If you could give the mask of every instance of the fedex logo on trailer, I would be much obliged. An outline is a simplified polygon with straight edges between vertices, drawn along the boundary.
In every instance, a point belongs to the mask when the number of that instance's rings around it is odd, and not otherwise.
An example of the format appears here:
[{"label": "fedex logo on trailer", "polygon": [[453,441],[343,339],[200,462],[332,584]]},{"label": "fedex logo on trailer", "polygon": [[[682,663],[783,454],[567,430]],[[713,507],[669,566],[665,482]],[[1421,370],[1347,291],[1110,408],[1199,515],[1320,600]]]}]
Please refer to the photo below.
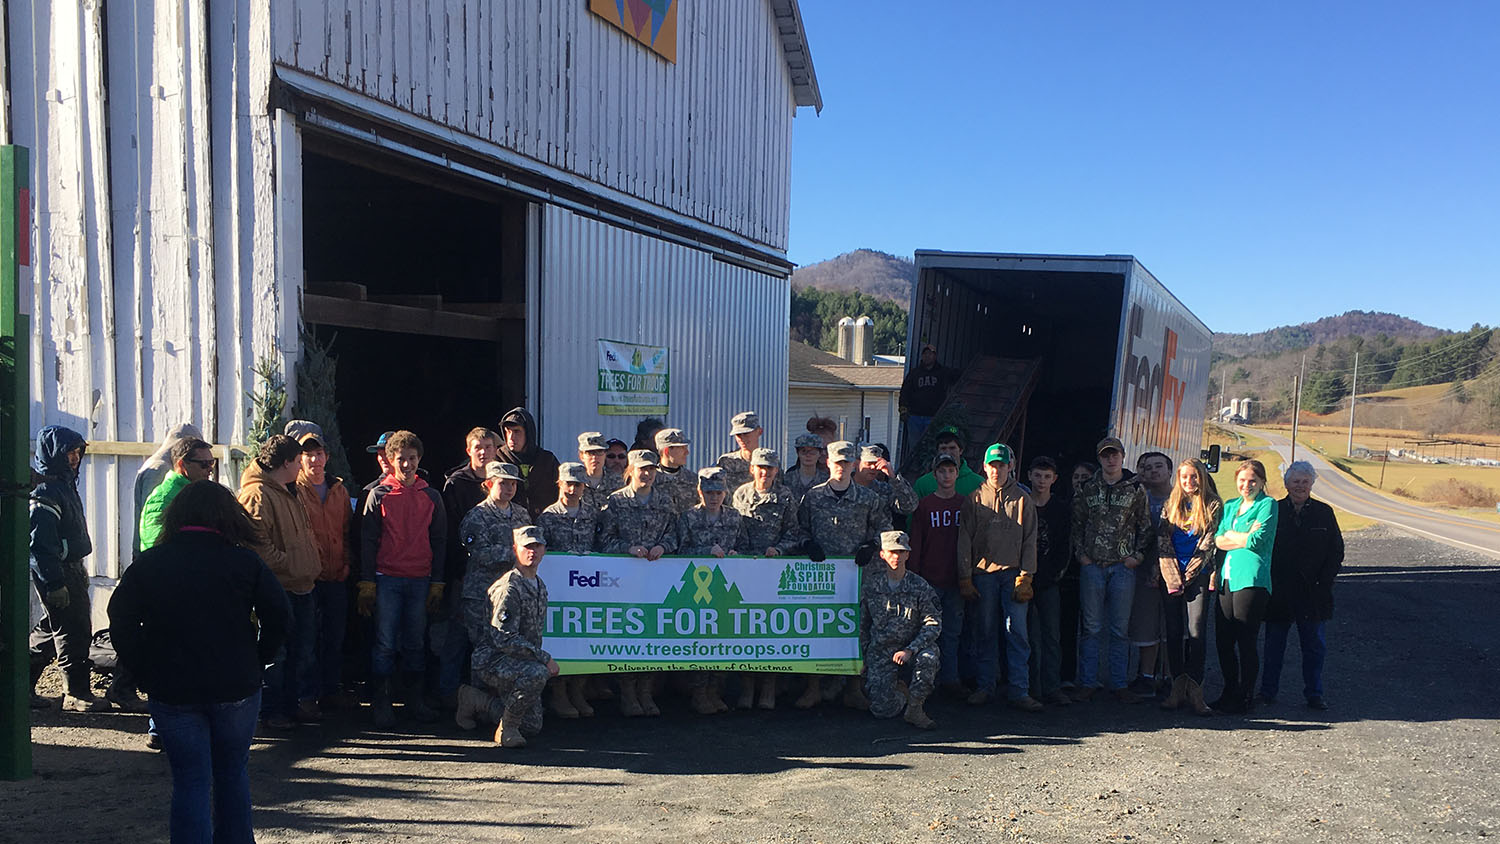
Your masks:
[{"label": "fedex logo on trailer", "polygon": [[[1140,304],[1132,304],[1128,318],[1121,393],[1122,417],[1133,439],[1169,451],[1175,450],[1180,433],[1180,418],[1187,381],[1173,374],[1172,368],[1178,357],[1178,333],[1164,324],[1155,362],[1151,356],[1152,350],[1144,343],[1136,342],[1144,339],[1146,313]],[[1169,417],[1167,410],[1169,402],[1172,409]]]}]

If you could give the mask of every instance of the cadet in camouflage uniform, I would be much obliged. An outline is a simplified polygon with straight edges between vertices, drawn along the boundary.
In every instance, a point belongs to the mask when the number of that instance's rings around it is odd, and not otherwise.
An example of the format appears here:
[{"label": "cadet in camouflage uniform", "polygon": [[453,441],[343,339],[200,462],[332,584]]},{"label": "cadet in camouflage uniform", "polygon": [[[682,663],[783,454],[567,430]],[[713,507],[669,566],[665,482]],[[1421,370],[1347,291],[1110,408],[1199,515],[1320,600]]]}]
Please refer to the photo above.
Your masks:
[{"label": "cadet in camouflage uniform", "polygon": [[815,434],[804,433],[798,435],[794,443],[794,448],[797,459],[796,463],[782,474],[782,481],[792,492],[795,500],[799,502],[811,488],[827,480],[826,458],[824,442]]},{"label": "cadet in camouflage uniform", "polygon": [[759,447],[763,432],[758,414],[752,411],[745,411],[733,415],[731,422],[731,434],[738,446],[737,450],[724,453],[718,458],[717,465],[726,471],[726,486],[733,491],[750,480],[749,461],[755,449]]},{"label": "cadet in camouflage uniform", "polygon": [[855,474],[855,482],[873,491],[881,497],[898,528],[904,528],[906,519],[916,508],[919,500],[912,486],[902,477],[894,472],[888,461],[888,457],[881,447],[867,444],[861,451],[860,465]]},{"label": "cadet in camouflage uniform", "polygon": [[605,457],[607,446],[604,436],[598,432],[586,432],[578,435],[578,451],[579,461],[585,468],[586,480],[586,488],[583,495],[583,504],[596,515],[604,508],[608,494],[624,486],[623,477],[605,468]]},{"label": "cadet in camouflage uniform", "polygon": [[460,541],[468,555],[469,562],[462,593],[463,620],[471,641],[476,643],[488,627],[490,614],[487,593],[490,586],[512,566],[514,560],[513,531],[515,527],[532,524],[527,509],[512,501],[521,480],[520,467],[510,463],[492,462],[486,465],[487,498],[468,512],[460,522]]},{"label": "cadet in camouflage uniform", "polygon": [[698,479],[695,473],[686,467],[690,443],[683,430],[675,428],[664,428],[655,433],[655,442],[659,463],[654,489],[656,494],[665,494],[672,504],[674,514],[679,516],[691,509],[698,503]]},{"label": "cadet in camouflage uniform", "polygon": [[[935,686],[940,660],[938,641],[941,630],[941,613],[936,593],[922,578],[906,569],[910,548],[909,536],[900,530],[881,533],[882,570],[865,572],[861,589],[861,642],[872,714],[879,718],[892,718],[905,708],[905,720],[918,728],[931,729],[935,724],[924,712],[923,705]],[[898,684],[905,671],[910,675],[909,688],[903,693]]]},{"label": "cadet in camouflage uniform", "polygon": [[890,513],[886,501],[877,492],[853,482],[852,473],[857,450],[853,442],[839,441],[828,446],[830,480],[812,488],[803,499],[799,507],[799,524],[812,541],[807,550],[811,554],[829,556],[852,556],[858,547],[877,538],[880,533],[891,529]]},{"label": "cadet in camouflage uniform", "polygon": [[559,466],[559,499],[540,513],[536,522],[548,539],[548,550],[556,553],[587,554],[593,550],[599,519],[599,511],[591,508],[588,502],[590,491],[585,467],[582,463],[568,462]]},{"label": "cadet in camouflage uniform", "polygon": [[[586,469],[583,463],[569,462],[559,466],[559,499],[538,514],[537,525],[547,539],[549,552],[587,555],[592,549],[596,533],[598,513],[584,501],[589,491]],[[595,713],[585,694],[588,674],[556,678],[550,683],[551,693],[548,704],[558,716],[563,718],[592,717]]]},{"label": "cadet in camouflage uniform", "polygon": [[697,556],[711,556],[720,557],[738,554],[746,548],[746,537],[742,518],[735,509],[723,507],[727,494],[723,470],[717,467],[708,467],[697,474],[699,503],[679,516],[677,520],[678,553]]},{"label": "cadet in camouflage uniform", "polygon": [[[494,693],[495,700],[484,700],[485,711],[499,715],[494,741],[507,748],[525,746],[527,735],[536,735],[542,728],[542,692],[549,678],[558,674],[558,665],[542,647],[548,601],[546,585],[537,575],[537,568],[547,549],[542,530],[532,525],[513,530],[515,565],[487,590],[492,609],[486,634],[476,641],[473,658],[474,678]],[[483,692],[465,686],[456,720],[462,725],[473,724]]]},{"label": "cadet in camouflage uniform", "polygon": [[[829,556],[852,556],[860,546],[873,541],[883,532],[891,529],[889,509],[878,494],[853,482],[852,475],[858,448],[850,441],[836,441],[828,446],[830,480],[812,488],[799,505],[798,523],[808,538],[804,551],[813,561],[820,561]],[[858,682],[845,684],[844,678],[838,677],[827,682],[830,690],[844,688],[844,704],[854,708],[865,708],[868,704]],[[807,689],[795,704],[800,708],[809,708],[821,701],[825,684],[819,675],[809,675]]]},{"label": "cadet in camouflage uniform", "polygon": [[[607,553],[625,554],[653,561],[676,550],[677,540],[675,528],[676,518],[666,495],[652,491],[659,465],[657,455],[650,450],[633,450],[628,453],[627,486],[611,494],[602,514],[594,549]],[[645,675],[627,674],[620,678],[620,711],[627,717],[661,714],[653,697],[657,671]]]},{"label": "cadet in camouflage uniform", "polygon": [[796,496],[788,486],[776,483],[779,455],[771,449],[757,449],[751,454],[751,480],[734,491],[731,505],[744,519],[746,539],[740,549],[746,553],[771,557],[799,553],[807,537],[798,522]]}]

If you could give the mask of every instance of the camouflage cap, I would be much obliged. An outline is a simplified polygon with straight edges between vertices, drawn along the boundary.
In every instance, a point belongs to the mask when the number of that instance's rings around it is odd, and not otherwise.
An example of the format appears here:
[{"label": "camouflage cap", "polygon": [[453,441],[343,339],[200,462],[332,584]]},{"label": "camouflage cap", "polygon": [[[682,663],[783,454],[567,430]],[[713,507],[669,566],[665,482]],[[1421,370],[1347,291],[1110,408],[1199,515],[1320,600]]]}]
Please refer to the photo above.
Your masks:
[{"label": "camouflage cap", "polygon": [[1125,450],[1120,439],[1116,437],[1110,436],[1100,440],[1096,446],[1096,454],[1102,454],[1111,449],[1118,450],[1123,454]]},{"label": "camouflage cap", "polygon": [[1000,443],[996,443],[989,446],[986,451],[984,460],[986,464],[998,462],[1008,464],[1013,462],[1013,455],[1011,450],[1006,444]]},{"label": "camouflage cap", "polygon": [[585,432],[578,435],[578,451],[582,452],[591,451],[602,451],[607,449],[607,445],[603,434],[599,432]]},{"label": "camouflage cap", "polygon": [[827,448],[830,460],[836,462],[851,462],[856,460],[858,456],[858,447],[852,442],[840,440],[829,444]]},{"label": "camouflage cap", "polygon": [[513,542],[519,547],[524,547],[532,545],[546,545],[544,534],[539,526],[531,525],[526,525],[513,529]]},{"label": "camouflage cap", "polygon": [[761,424],[757,413],[752,411],[745,411],[733,415],[731,422],[731,435],[747,434],[761,429]]},{"label": "camouflage cap", "polygon": [[636,449],[628,452],[628,465],[635,467],[659,467],[659,456],[654,451],[643,449]]},{"label": "camouflage cap", "polygon": [[749,464],[753,466],[766,466],[774,468],[780,468],[780,456],[775,450],[767,448],[757,448],[752,453]]},{"label": "camouflage cap", "polygon": [[960,463],[958,458],[953,454],[945,452],[940,452],[934,458],[932,464],[933,471],[941,465],[951,465],[955,467],[959,467]]},{"label": "camouflage cap", "polygon": [[584,483],[588,483],[588,477],[586,468],[582,463],[576,462],[566,462],[559,465],[559,480],[563,482]]},{"label": "camouflage cap", "polygon": [[715,466],[703,469],[698,472],[698,490],[705,492],[727,492],[727,473],[721,468]]},{"label": "camouflage cap", "polygon": [[664,428],[655,433],[655,444],[658,452],[663,452],[668,446],[690,446],[690,441],[683,430],[678,428]]},{"label": "camouflage cap", "polygon": [[509,479],[519,482],[524,480],[520,468],[514,464],[497,461],[493,461],[485,465],[485,480],[494,480]]},{"label": "camouflage cap", "polygon": [[910,539],[905,531],[892,530],[880,533],[880,546],[882,551],[911,550]]},{"label": "camouflage cap", "polygon": [[284,431],[284,435],[289,437],[305,447],[309,444],[309,440],[313,441],[317,447],[326,447],[323,430],[316,423],[306,420],[292,420],[287,422]]},{"label": "camouflage cap", "polygon": [[888,458],[882,449],[876,445],[867,445],[860,449],[860,460],[863,462],[874,462]]},{"label": "camouflage cap", "polygon": [[794,441],[794,449],[811,448],[815,448],[820,450],[824,448],[824,443],[820,437],[815,434],[809,433],[798,434]]}]

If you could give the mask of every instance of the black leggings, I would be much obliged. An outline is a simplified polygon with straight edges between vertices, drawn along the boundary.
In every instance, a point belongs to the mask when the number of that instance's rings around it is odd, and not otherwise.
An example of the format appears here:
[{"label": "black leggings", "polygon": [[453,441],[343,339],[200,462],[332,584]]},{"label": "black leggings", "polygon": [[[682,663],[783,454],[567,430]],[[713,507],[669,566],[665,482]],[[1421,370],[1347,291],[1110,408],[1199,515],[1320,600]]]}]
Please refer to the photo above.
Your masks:
[{"label": "black leggings", "polygon": [[1167,595],[1165,599],[1165,626],[1168,666],[1173,677],[1185,675],[1201,684],[1204,677],[1208,616],[1212,595],[1206,588],[1206,578],[1199,578],[1197,582],[1189,584],[1178,595]]},{"label": "black leggings", "polygon": [[1216,644],[1225,686],[1225,699],[1249,698],[1253,693],[1259,669],[1257,642],[1259,632],[1269,598],[1269,590],[1258,586],[1220,593]]}]

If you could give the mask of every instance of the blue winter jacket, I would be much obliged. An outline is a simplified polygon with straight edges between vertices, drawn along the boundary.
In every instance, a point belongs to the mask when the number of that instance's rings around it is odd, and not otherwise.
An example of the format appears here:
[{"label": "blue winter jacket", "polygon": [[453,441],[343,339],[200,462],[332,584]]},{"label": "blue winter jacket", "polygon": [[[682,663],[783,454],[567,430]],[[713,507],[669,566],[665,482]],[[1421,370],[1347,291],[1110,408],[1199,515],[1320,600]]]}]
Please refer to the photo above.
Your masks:
[{"label": "blue winter jacket", "polygon": [[77,474],[68,464],[67,453],[86,444],[84,436],[63,426],[46,426],[38,434],[31,468],[44,478],[30,495],[30,566],[33,579],[43,594],[65,586],[65,564],[78,562],[91,553],[92,546],[77,485]]}]

